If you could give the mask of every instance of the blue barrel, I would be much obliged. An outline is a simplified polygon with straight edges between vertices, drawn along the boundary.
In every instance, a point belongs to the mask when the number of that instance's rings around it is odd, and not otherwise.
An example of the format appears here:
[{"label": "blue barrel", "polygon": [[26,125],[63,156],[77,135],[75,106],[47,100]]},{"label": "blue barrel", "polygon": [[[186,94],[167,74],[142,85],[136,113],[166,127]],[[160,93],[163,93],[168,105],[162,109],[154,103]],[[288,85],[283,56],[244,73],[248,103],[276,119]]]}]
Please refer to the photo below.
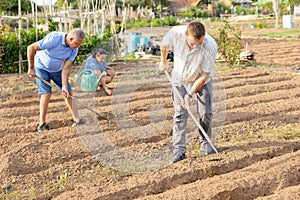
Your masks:
[{"label": "blue barrel", "polygon": [[147,37],[141,37],[140,40],[140,44],[141,46],[148,45],[149,44],[148,39]]},{"label": "blue barrel", "polygon": [[137,32],[131,32],[133,33],[129,33],[127,40],[128,46],[128,52],[131,53],[136,51],[137,44],[138,45],[140,45],[140,39],[142,34]]}]

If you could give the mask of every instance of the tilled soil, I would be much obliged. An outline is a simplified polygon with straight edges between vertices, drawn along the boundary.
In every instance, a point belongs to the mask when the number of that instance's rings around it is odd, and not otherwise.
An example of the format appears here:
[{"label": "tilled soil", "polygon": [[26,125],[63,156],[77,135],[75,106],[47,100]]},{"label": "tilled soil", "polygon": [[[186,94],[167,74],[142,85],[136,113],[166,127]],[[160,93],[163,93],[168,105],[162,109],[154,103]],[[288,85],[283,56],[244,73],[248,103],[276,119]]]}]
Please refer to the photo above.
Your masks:
[{"label": "tilled soil", "polygon": [[[24,74],[1,75],[0,138],[0,199],[154,199],[300,199],[299,125],[300,111],[300,78],[299,73],[248,67],[216,72],[214,119],[214,142],[220,153],[204,157],[198,149],[198,134],[194,124],[190,118],[187,132],[188,144],[187,159],[170,166],[172,123],[173,110],[169,83],[164,75],[158,73],[155,62],[141,62],[115,63],[117,74],[115,81],[110,86],[113,90],[113,94],[110,98],[101,90],[94,93],[82,92],[74,82],[75,97],[89,107],[109,117],[111,121],[110,126],[103,120],[98,121],[94,114],[79,105],[79,111],[86,123],[78,128],[71,128],[72,120],[61,94],[55,90],[50,103],[47,118],[51,130],[39,133],[35,131],[39,120],[39,99],[34,82]],[[293,61],[282,68],[292,69],[297,62],[296,47],[289,42],[285,44],[294,48],[284,51],[284,42],[273,42],[273,40],[255,41],[251,38],[251,46],[261,57],[261,61],[287,62],[273,55],[276,54]],[[276,43],[276,49],[271,58],[266,48]],[[77,66],[72,70],[72,75],[79,72],[81,66]],[[291,134],[285,133],[292,130]]]}]

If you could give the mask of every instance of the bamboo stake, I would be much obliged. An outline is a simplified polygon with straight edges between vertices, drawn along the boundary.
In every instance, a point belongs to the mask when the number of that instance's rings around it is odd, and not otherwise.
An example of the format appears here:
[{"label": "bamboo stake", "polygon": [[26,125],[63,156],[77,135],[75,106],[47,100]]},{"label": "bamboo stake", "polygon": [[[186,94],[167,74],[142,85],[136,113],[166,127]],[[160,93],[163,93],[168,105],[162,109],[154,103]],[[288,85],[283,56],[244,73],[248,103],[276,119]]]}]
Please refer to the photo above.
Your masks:
[{"label": "bamboo stake", "polygon": [[19,24],[18,36],[19,44],[19,73],[21,74],[23,72],[22,61],[22,51],[21,53],[22,42],[21,33],[22,29],[22,25],[21,14],[22,16],[21,9],[21,0],[18,0],[18,8]]}]

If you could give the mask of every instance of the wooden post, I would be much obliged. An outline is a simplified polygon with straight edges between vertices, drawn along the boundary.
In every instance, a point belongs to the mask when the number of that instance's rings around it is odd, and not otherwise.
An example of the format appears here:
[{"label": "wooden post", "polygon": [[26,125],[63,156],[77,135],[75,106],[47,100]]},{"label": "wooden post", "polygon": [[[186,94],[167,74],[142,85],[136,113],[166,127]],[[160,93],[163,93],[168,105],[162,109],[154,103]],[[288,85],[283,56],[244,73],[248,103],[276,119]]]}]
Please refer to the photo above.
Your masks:
[{"label": "wooden post", "polygon": [[52,13],[52,0],[50,0],[49,7],[49,14],[51,17]]},{"label": "wooden post", "polygon": [[106,26],[105,21],[106,23],[106,19],[105,15],[106,13],[105,8],[106,7],[102,6],[102,21],[100,38],[103,36]]},{"label": "wooden post", "polygon": [[37,18],[38,20],[37,16],[38,12],[37,14],[37,3],[35,3],[35,25],[36,29],[35,27],[36,33],[36,41],[38,41],[38,29],[37,28],[38,22]]},{"label": "wooden post", "polygon": [[90,34],[90,23],[91,19],[90,21],[89,7],[89,3],[90,2],[86,1],[86,11],[88,19],[87,20],[87,24],[88,32],[87,30],[88,34],[89,36]]},{"label": "wooden post", "polygon": [[[45,18],[46,16],[45,20],[46,22],[45,21],[46,25],[46,33],[50,32],[49,31],[49,17],[46,13],[46,15]],[[50,14],[50,16],[51,16],[51,15]]]},{"label": "wooden post", "polygon": [[80,22],[80,26],[82,30],[84,26],[84,20],[82,16],[84,16],[82,14],[83,4],[83,0],[80,0],[79,12],[79,16],[81,16]]},{"label": "wooden post", "polygon": [[18,6],[19,26],[18,36],[19,44],[19,72],[20,74],[23,73],[23,69],[22,64],[23,63],[22,56],[21,47],[22,49],[22,42],[21,33],[22,27],[22,23],[21,14],[22,16],[21,9],[21,0],[18,0]]},{"label": "wooden post", "polygon": [[126,7],[123,7],[124,10],[122,12],[123,16],[122,20],[122,24],[120,32],[120,35],[123,35],[125,24],[126,26],[126,13],[127,15],[126,11],[127,13]]},{"label": "wooden post", "polygon": [[95,9],[94,0],[92,0],[92,12],[94,13],[93,17],[94,15],[94,23],[93,30],[93,34],[97,33],[96,28],[96,26],[95,26],[97,22],[97,15],[95,15]]}]

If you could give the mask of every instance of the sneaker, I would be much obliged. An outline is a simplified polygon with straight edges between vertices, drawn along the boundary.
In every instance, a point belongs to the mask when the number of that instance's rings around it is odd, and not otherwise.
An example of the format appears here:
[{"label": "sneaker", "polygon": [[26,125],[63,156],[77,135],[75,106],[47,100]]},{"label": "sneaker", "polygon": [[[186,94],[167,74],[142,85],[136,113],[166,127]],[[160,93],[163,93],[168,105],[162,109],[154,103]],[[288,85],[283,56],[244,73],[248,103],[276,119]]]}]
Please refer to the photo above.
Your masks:
[{"label": "sneaker", "polygon": [[50,130],[50,126],[49,128],[48,124],[44,123],[43,124],[38,126],[37,131],[40,132],[44,131],[45,130]]},{"label": "sneaker", "polygon": [[74,127],[84,124],[84,122],[81,118],[78,122],[74,121],[74,124],[73,122],[72,127]]},{"label": "sneaker", "polygon": [[171,163],[175,163],[180,161],[186,158],[186,157],[185,153],[175,153],[173,156],[173,158],[171,162]]}]

